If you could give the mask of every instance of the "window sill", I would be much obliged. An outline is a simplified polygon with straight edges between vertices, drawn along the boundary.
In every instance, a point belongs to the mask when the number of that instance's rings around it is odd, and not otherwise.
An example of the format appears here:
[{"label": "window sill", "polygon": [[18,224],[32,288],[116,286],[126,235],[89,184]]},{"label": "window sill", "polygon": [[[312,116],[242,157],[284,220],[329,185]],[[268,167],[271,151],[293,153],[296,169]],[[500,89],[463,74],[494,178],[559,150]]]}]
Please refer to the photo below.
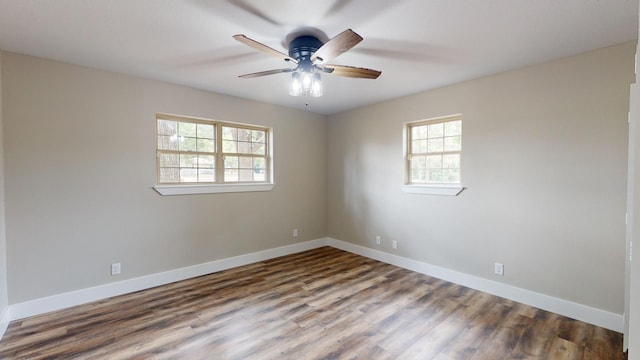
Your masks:
[{"label": "window sill", "polygon": [[455,186],[419,185],[402,185],[401,187],[404,192],[414,194],[439,195],[452,196],[456,196],[464,190],[465,188],[461,186]]},{"label": "window sill", "polygon": [[252,192],[265,191],[271,191],[275,184],[262,184],[220,184],[198,185],[160,185],[152,187],[159,193],[164,196],[169,195],[181,195],[202,194],[225,193]]}]

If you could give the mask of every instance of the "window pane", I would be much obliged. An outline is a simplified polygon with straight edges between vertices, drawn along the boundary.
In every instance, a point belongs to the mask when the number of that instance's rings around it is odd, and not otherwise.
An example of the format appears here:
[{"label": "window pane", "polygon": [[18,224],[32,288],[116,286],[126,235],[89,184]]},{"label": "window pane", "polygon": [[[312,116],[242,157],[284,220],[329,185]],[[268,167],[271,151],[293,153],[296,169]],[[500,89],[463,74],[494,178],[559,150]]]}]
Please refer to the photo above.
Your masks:
[{"label": "window pane", "polygon": [[263,172],[255,172],[254,170],[254,181],[266,181],[266,174]]},{"label": "window pane", "polygon": [[203,124],[197,124],[197,136],[198,138],[202,138],[213,139],[214,137],[214,127],[213,125]]},{"label": "window pane", "polygon": [[247,154],[251,154],[251,143],[249,142],[238,142],[237,145],[237,151],[238,153]]},{"label": "window pane", "polygon": [[443,175],[443,170],[441,169],[432,169],[428,171],[428,181],[434,183],[442,183]]},{"label": "window pane", "polygon": [[238,180],[238,170],[236,169],[225,169],[224,174],[224,181],[227,182],[237,182]]},{"label": "window pane", "polygon": [[444,155],[443,158],[443,168],[452,169],[459,169],[460,167],[460,155],[458,154],[450,154],[448,155]]},{"label": "window pane", "polygon": [[444,124],[442,123],[435,123],[437,124],[432,124],[428,125],[428,138],[430,139],[432,138],[443,137],[444,133]]},{"label": "window pane", "polygon": [[259,130],[252,130],[252,142],[257,143],[265,143],[265,131]]},{"label": "window pane", "polygon": [[237,153],[237,142],[224,140],[223,143],[223,152],[232,153]]},{"label": "window pane", "polygon": [[459,121],[453,121],[447,122],[443,125],[445,126],[444,131],[444,136],[452,136],[461,135],[461,120],[457,120]]},{"label": "window pane", "polygon": [[158,134],[167,135],[173,135],[177,134],[177,122],[175,121],[163,120],[158,120],[158,125],[157,123],[158,129]]},{"label": "window pane", "polygon": [[208,169],[212,169],[215,168],[215,157],[211,155],[202,155],[198,156],[198,167],[202,169],[204,168]]},{"label": "window pane", "polygon": [[[253,168],[259,173],[264,173],[264,170],[266,170],[266,162],[264,158],[254,158],[253,161]],[[261,170],[263,171],[258,171]]]},{"label": "window pane", "polygon": [[214,152],[215,150],[214,140],[212,139],[197,139],[197,151],[200,152]]},{"label": "window pane", "polygon": [[181,154],[180,157],[180,167],[183,168],[193,168],[197,167],[197,156],[195,155],[185,155]]},{"label": "window pane", "polygon": [[452,137],[445,137],[444,140],[444,151],[460,151],[461,149],[461,136],[454,136]]},{"label": "window pane", "polygon": [[198,172],[198,181],[201,182],[214,182],[215,180],[215,171],[212,169],[199,169]]},{"label": "window pane", "polygon": [[427,128],[426,124],[421,126],[413,126],[411,129],[411,139],[414,140],[426,139],[427,137]]},{"label": "window pane", "polygon": [[426,167],[426,158],[423,156],[412,156],[411,161],[411,169],[425,169]]},{"label": "window pane", "polygon": [[179,167],[179,158],[177,154],[160,154],[160,155],[159,159],[160,167]]},{"label": "window pane", "polygon": [[179,146],[179,150],[182,151],[197,151],[197,145],[196,138],[192,137],[186,137],[180,136],[178,140]]},{"label": "window pane", "polygon": [[442,155],[431,155],[426,157],[427,167],[427,168],[432,169],[437,169],[442,168]]},{"label": "window pane", "polygon": [[410,178],[410,182],[415,183],[425,183],[426,181],[426,176],[427,170],[425,169],[412,169],[410,173],[411,174]]},{"label": "window pane", "polygon": [[225,156],[224,159],[224,165],[225,169],[231,169],[229,168],[236,169],[237,169],[239,164],[239,160],[237,156]]},{"label": "window pane", "polygon": [[251,169],[240,169],[239,172],[239,181],[253,181],[253,170]]},{"label": "window pane", "polygon": [[222,132],[222,136],[223,140],[237,140],[237,128],[223,126]]},{"label": "window pane", "polygon": [[267,177],[266,168],[266,160],[263,158],[254,158],[253,161],[253,171],[254,181],[266,181]]},{"label": "window pane", "polygon": [[240,157],[239,160],[239,168],[250,169],[252,168],[252,158],[250,157]]},{"label": "window pane", "polygon": [[194,123],[179,122],[178,125],[178,134],[179,136],[192,137],[196,137],[196,124]]},{"label": "window pane", "polygon": [[251,130],[245,129],[238,129],[238,138],[237,136],[238,141],[242,141],[249,142],[251,141]]},{"label": "window pane", "polygon": [[177,168],[160,168],[159,177],[159,181],[162,182],[169,183],[167,182],[172,182],[176,183],[180,181],[179,173],[179,169]]},{"label": "window pane", "polygon": [[193,168],[181,168],[180,171],[180,182],[197,182],[197,169]]},{"label": "window pane", "polygon": [[412,141],[412,145],[411,152],[414,153],[426,153],[427,151],[427,140],[414,140],[416,141]]},{"label": "window pane", "polygon": [[459,183],[460,181],[460,170],[458,169],[446,169],[444,170],[443,171],[443,175],[442,182],[445,183]]},{"label": "window pane", "polygon": [[438,138],[434,139],[429,139],[428,142],[427,148],[427,152],[442,152],[444,147],[443,145],[444,143],[443,138]]},{"label": "window pane", "polygon": [[163,150],[178,150],[177,135],[168,136],[166,135],[159,135],[158,138],[158,149]]},{"label": "window pane", "polygon": [[252,152],[250,153],[257,155],[265,155],[265,144],[263,143],[256,143],[252,144]]}]

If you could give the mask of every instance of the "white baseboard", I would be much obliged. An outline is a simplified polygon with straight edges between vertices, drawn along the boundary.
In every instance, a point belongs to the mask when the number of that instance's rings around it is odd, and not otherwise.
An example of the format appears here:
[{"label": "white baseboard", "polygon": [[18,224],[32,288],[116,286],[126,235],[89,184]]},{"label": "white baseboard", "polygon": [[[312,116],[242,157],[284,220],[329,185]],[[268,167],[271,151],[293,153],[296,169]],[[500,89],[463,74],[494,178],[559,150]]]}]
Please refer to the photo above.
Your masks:
[{"label": "white baseboard", "polygon": [[4,312],[0,318],[0,340],[6,331],[11,320],[12,320],[11,315],[11,308],[7,307]]},{"label": "white baseboard", "polygon": [[327,239],[318,239],[305,242],[213,261],[205,263],[121,281],[73,291],[10,305],[11,321],[40,314],[103,299],[146,289],[219,271],[308,250],[327,245]]},{"label": "white baseboard", "polygon": [[10,305],[0,320],[0,340],[10,321],[17,320],[44,313],[141,290],[219,271],[325,246],[330,246],[410,270],[438,278],[549,311],[619,332],[623,330],[623,316],[587,306],[494,281],[436,266],[423,262],[383,252],[331,238],[324,238],[219,260],[155,274],[116,282]]},{"label": "white baseboard", "polygon": [[335,239],[329,238],[327,244],[333,247],[400,267],[471,288],[522,303],[605,328],[619,332],[623,332],[623,315],[610,312],[569,301],[494,281],[483,278],[433,265],[361,246]]}]

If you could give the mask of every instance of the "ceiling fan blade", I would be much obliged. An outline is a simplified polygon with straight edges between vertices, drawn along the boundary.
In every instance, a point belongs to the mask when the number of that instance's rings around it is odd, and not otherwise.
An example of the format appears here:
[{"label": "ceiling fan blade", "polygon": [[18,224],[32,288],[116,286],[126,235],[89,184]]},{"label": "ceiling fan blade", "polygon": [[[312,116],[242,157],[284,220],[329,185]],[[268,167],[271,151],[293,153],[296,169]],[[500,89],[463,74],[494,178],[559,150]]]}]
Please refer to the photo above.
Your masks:
[{"label": "ceiling fan blade", "polygon": [[334,59],[343,53],[354,47],[356,45],[364,39],[362,37],[350,29],[348,29],[329,40],[316,51],[311,57],[311,61],[317,64],[323,64]]},{"label": "ceiling fan blade", "polygon": [[268,46],[259,42],[249,38],[242,34],[238,34],[233,36],[234,39],[242,43],[255,49],[270,55],[289,62],[297,63],[296,60],[283,53]]},{"label": "ceiling fan blade", "polygon": [[321,69],[325,72],[338,76],[355,78],[376,79],[381,75],[381,71],[371,69],[339,65],[326,65]]},{"label": "ceiling fan blade", "polygon": [[255,7],[248,3],[244,0],[229,0],[230,3],[243,10],[273,25],[280,26],[283,25],[259,9]]},{"label": "ceiling fan blade", "polygon": [[278,69],[259,72],[241,75],[240,74],[239,78],[251,78],[264,76],[277,74],[293,72],[295,69],[290,69],[287,68],[283,69]]}]

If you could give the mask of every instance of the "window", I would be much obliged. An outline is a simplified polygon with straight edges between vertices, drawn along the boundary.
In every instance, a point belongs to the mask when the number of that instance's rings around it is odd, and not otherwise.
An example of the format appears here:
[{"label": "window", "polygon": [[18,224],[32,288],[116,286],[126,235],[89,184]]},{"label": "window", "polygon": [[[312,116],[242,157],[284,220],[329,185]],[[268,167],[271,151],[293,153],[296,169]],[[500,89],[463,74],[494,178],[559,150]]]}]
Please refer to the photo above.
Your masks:
[{"label": "window", "polygon": [[265,182],[267,179],[267,129],[262,129],[250,127],[238,127],[225,124],[221,126],[222,130],[222,156],[224,163],[224,182]]},{"label": "window", "polygon": [[460,116],[452,116],[444,118],[415,122],[407,124],[406,142],[407,150],[407,185],[417,185],[455,186],[461,184],[461,161],[462,139],[462,120]]},{"label": "window", "polygon": [[270,129],[262,127],[162,114],[157,114],[157,182],[162,185],[217,184],[244,184],[267,183],[271,182],[270,167]]},{"label": "window", "polygon": [[177,183],[191,183],[216,182],[216,148],[215,143],[216,133],[214,124],[192,121],[185,121],[157,118],[157,151],[158,183],[166,184]]}]

